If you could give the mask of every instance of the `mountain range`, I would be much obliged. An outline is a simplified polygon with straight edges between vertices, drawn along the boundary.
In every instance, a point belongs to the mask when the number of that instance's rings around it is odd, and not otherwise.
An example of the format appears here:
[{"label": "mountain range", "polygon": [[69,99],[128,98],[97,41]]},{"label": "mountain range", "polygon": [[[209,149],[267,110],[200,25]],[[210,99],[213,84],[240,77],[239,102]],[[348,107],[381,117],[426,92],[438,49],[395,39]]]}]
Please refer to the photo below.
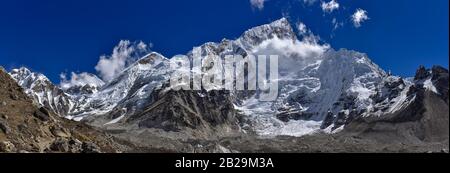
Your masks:
[{"label": "mountain range", "polygon": [[[239,38],[232,40],[224,39],[220,42],[209,42],[194,48],[185,54],[190,60],[198,56],[215,55],[222,57],[227,55],[272,54],[279,55],[279,93],[277,99],[271,102],[258,101],[257,92],[231,90],[171,90],[169,84],[170,76],[176,69],[170,66],[170,59],[156,52],[149,53],[130,65],[112,80],[104,81],[93,74],[87,74],[91,79],[89,83],[65,86],[52,83],[44,74],[33,72],[25,67],[11,70],[8,74],[23,90],[35,107],[44,109],[59,117],[91,126],[97,130],[110,134],[119,141],[126,141],[123,152],[148,151],[200,152],[376,152],[448,152],[449,132],[448,94],[449,88],[448,70],[439,66],[433,66],[430,70],[420,65],[414,77],[404,78],[386,72],[373,62],[366,54],[346,49],[335,50],[312,35],[296,34],[287,19],[283,18],[269,24],[258,26],[244,32]],[[3,110],[9,107],[0,105]]]}]

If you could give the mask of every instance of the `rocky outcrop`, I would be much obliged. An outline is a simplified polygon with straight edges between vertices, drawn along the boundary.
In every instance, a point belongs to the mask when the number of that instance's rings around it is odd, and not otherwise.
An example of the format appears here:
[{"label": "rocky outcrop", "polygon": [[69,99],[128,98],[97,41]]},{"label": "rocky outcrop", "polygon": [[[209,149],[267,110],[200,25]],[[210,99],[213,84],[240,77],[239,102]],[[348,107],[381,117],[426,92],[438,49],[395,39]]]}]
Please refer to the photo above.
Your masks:
[{"label": "rocky outcrop", "polygon": [[153,128],[159,128],[168,131],[179,131],[188,129],[195,130],[206,135],[218,135],[233,132],[237,132],[239,129],[239,124],[236,112],[234,109],[231,97],[229,91],[189,91],[181,90],[177,91],[171,90],[166,91],[162,89],[155,91],[150,98],[155,101],[142,112],[132,116],[128,120],[128,122],[134,122],[138,123],[140,127]]},{"label": "rocky outcrop", "polygon": [[448,69],[446,69],[440,66],[433,66],[431,70],[431,79],[433,84],[436,88],[439,93],[439,96],[447,102],[448,105],[449,103],[449,74]]},{"label": "rocky outcrop", "polygon": [[430,73],[429,70],[426,69],[425,66],[421,65],[416,71],[416,73],[414,77],[414,80],[421,80],[426,78],[429,77]]}]

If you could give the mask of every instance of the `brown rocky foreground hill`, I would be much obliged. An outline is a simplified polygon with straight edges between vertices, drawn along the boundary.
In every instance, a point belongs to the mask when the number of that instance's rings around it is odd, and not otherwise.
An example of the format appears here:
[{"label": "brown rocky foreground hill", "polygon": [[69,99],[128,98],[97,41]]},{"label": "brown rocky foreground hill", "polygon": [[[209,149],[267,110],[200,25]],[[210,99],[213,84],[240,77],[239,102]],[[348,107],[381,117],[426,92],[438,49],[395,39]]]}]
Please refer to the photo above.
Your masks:
[{"label": "brown rocky foreground hill", "polygon": [[0,152],[66,152],[81,153],[114,152],[120,152],[128,150],[133,147],[129,144],[119,141],[111,136],[84,124],[67,120],[59,117],[50,112],[46,109],[35,106],[29,97],[24,93],[22,88],[6,73],[4,69],[0,67]]}]

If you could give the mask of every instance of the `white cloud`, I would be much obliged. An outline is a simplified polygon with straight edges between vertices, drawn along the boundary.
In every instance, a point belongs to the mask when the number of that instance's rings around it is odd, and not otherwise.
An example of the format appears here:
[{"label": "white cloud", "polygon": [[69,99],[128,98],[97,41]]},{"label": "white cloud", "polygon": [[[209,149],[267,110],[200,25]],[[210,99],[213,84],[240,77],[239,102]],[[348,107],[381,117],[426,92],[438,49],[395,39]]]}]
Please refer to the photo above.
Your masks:
[{"label": "white cloud", "polygon": [[299,33],[303,33],[303,38],[293,40],[288,38],[284,39],[274,36],[273,38],[265,40],[260,44],[251,50],[253,55],[276,55],[278,58],[278,67],[279,81],[284,82],[284,80],[291,80],[291,76],[299,75],[301,70],[312,64],[318,63],[325,52],[331,48],[329,44],[319,42],[319,37],[314,35],[306,26],[304,23],[298,22],[297,25]]},{"label": "white cloud", "polygon": [[109,56],[104,55],[100,57],[100,59],[95,68],[99,73],[99,74],[104,81],[109,81],[115,77],[121,72],[129,65],[134,62],[139,58],[148,53],[149,53],[149,49],[152,45],[148,45],[142,42],[137,43],[135,42],[133,43],[127,40],[121,40],[117,46],[113,50],[112,54]]},{"label": "white cloud", "polygon": [[324,44],[320,43],[320,37],[315,35],[310,31],[304,23],[298,21],[297,26],[299,33],[303,38],[299,40],[283,39],[276,37],[264,41],[253,50],[253,54],[268,55],[279,55],[279,66],[281,71],[287,70],[298,69],[302,67],[303,65],[313,63],[317,60],[317,58],[330,48],[330,45],[325,43]]},{"label": "white cloud", "polygon": [[250,2],[252,6],[252,7],[259,8],[257,9],[261,10],[265,7],[264,6],[265,1],[268,1],[266,0],[250,0]]},{"label": "white cloud", "polygon": [[304,58],[314,58],[320,55],[328,49],[331,47],[327,44],[320,44],[316,42],[312,42],[309,40],[297,40],[293,42],[292,41],[292,40],[285,39],[281,39],[274,37],[276,38],[266,41],[265,41],[259,46],[260,50],[262,50],[266,49],[271,50],[268,47],[274,48],[278,50],[284,50],[280,52],[285,52],[289,54],[294,53],[298,55],[299,57]]},{"label": "white cloud", "polygon": [[362,22],[364,22],[364,21],[369,19],[369,17],[367,15],[367,11],[366,11],[362,9],[358,8],[355,12],[351,17],[352,20],[355,27],[358,28],[360,27]]},{"label": "white cloud", "polygon": [[279,70],[280,74],[284,74],[294,72],[305,67],[307,65],[316,62],[322,54],[331,47],[327,44],[320,44],[316,42],[312,42],[306,39],[302,40],[281,39],[275,36],[274,38],[264,41],[254,49],[252,53],[256,55],[278,55]]},{"label": "white cloud", "polygon": [[67,89],[74,86],[84,86],[88,84],[92,86],[100,87],[100,86],[104,85],[104,82],[96,76],[93,74],[87,73],[85,72],[77,74],[77,73],[72,72],[71,75],[70,79],[67,79],[67,75],[65,73],[61,73],[60,75],[61,81],[60,85],[62,89]]},{"label": "white cloud", "polygon": [[328,2],[322,2],[321,7],[324,12],[330,13],[339,8],[339,3],[337,1],[333,0],[331,0],[331,1],[327,3]]}]

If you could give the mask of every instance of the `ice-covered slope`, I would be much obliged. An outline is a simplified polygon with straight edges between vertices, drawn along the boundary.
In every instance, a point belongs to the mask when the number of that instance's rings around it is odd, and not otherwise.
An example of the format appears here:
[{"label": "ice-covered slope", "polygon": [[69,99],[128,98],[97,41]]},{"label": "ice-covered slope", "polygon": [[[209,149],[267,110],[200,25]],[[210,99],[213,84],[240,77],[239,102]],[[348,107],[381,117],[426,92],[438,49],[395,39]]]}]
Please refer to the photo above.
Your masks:
[{"label": "ice-covered slope", "polygon": [[[386,76],[386,73],[368,59],[367,55],[352,51],[344,50],[335,51],[331,49],[320,54],[303,58],[298,55],[292,54],[288,56],[280,56],[280,66],[287,65],[280,68],[279,89],[280,87],[279,96],[274,103],[258,102],[255,98],[251,98],[242,102],[237,108],[250,115],[255,122],[255,128],[263,134],[276,135],[299,135],[317,130],[319,130],[323,120],[329,112],[336,116],[341,111],[352,111],[363,112],[366,110],[370,110],[374,103],[371,96],[377,93],[377,88]],[[289,69],[287,64],[292,65]]]},{"label": "ice-covered slope", "polygon": [[25,68],[14,69],[9,73],[22,87],[26,89],[27,94],[33,97],[36,102],[41,105],[49,108],[59,115],[64,116],[70,119],[80,120],[86,116],[95,115],[102,115],[112,112],[114,108],[122,110],[122,108],[132,111],[133,109],[140,108],[145,104],[145,100],[154,88],[161,85],[163,81],[168,79],[170,70],[168,60],[160,54],[154,53],[150,53],[131,65],[120,74],[117,78],[106,84],[95,76],[90,76],[96,83],[81,83],[69,86],[59,86],[52,84],[50,80],[42,74],[34,73]]},{"label": "ice-covered slope", "polygon": [[99,92],[89,95],[84,104],[80,105],[77,109],[80,110],[72,113],[70,118],[75,118],[80,119],[87,116],[104,115],[113,119],[121,116],[124,114],[133,114],[137,109],[141,109],[149,102],[148,97],[156,87],[161,86],[163,82],[168,80],[170,76],[170,67],[168,59],[157,53],[153,52],[143,57],[123,71],[118,77],[114,79],[107,84],[100,88]]}]

